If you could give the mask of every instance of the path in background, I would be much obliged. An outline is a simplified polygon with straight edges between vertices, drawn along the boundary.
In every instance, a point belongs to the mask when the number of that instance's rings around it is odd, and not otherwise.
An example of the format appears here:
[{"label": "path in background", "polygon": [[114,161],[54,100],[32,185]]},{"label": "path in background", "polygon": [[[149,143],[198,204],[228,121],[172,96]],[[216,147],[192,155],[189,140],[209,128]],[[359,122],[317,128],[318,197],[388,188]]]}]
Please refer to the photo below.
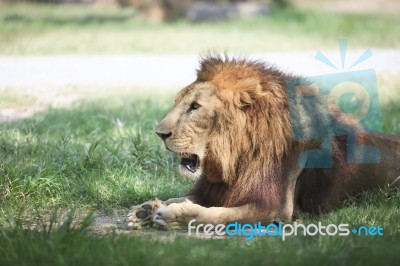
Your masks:
[{"label": "path in background", "polygon": [[[183,55],[115,55],[101,56],[54,56],[32,57],[0,57],[0,97],[5,94],[20,94],[34,97],[37,104],[33,106],[25,105],[22,110],[19,105],[3,103],[0,106],[0,121],[11,120],[22,117],[27,117],[49,105],[55,106],[66,105],[81,97],[82,93],[86,95],[97,92],[92,88],[101,87],[109,87],[117,93],[119,87],[131,91],[147,89],[155,91],[160,90],[168,90],[174,93],[195,79],[199,56]],[[345,70],[341,70],[341,61],[339,52],[322,52],[329,58],[334,65],[338,66],[338,70],[325,65],[314,58],[316,52],[287,52],[249,55],[250,59],[258,59],[275,65],[281,69],[292,73],[306,76],[334,73],[347,70],[364,51],[352,51],[347,54],[345,66]],[[375,69],[379,78],[400,74],[400,50],[374,50],[372,57],[350,70]],[[76,92],[75,88],[79,88],[79,93]]]}]

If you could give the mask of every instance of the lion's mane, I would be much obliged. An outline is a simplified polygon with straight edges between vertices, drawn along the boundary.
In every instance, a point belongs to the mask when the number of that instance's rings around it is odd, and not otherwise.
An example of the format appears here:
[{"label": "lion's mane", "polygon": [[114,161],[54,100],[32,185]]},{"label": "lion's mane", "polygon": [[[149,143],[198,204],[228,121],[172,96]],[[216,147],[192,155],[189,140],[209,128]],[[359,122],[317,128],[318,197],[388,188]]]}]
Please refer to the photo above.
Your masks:
[{"label": "lion's mane", "polygon": [[242,59],[230,59],[223,57],[210,56],[203,59],[197,75],[197,82],[210,82],[216,87],[217,95],[225,104],[226,108],[221,112],[217,114],[217,126],[208,139],[207,153],[203,176],[191,193],[197,196],[200,203],[206,206],[222,206],[229,207],[242,205],[250,201],[262,206],[266,204],[271,208],[278,204],[277,195],[281,195],[282,183],[277,179],[281,178],[283,159],[290,151],[292,135],[285,82],[290,77],[272,67],[268,67],[259,62]]}]

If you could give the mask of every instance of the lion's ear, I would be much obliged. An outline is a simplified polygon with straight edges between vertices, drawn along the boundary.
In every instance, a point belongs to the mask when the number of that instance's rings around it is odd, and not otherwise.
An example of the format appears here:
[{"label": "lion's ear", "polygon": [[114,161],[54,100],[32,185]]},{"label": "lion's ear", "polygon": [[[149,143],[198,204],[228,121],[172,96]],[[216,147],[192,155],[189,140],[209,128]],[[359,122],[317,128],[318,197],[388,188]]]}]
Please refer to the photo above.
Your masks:
[{"label": "lion's ear", "polygon": [[235,97],[234,98],[234,104],[240,108],[244,108],[251,105],[258,96],[262,94],[262,87],[258,78],[248,78],[243,80],[242,80],[237,83],[234,88]]}]

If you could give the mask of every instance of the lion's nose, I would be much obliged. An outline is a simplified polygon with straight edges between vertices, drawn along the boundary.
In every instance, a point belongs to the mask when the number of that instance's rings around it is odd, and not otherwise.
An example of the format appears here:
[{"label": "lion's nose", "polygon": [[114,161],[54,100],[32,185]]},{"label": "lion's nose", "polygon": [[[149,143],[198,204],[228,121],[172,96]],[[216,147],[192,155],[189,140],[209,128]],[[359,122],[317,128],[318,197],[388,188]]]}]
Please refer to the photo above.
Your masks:
[{"label": "lion's nose", "polygon": [[169,137],[173,134],[170,132],[166,132],[156,131],[155,133],[164,141]]}]

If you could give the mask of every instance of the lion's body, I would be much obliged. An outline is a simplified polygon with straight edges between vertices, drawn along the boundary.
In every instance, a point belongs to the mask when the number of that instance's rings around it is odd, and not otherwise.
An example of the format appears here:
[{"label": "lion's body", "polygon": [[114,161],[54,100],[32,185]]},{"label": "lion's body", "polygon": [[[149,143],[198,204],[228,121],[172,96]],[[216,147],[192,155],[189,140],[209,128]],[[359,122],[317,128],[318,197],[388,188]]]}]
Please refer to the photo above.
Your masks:
[{"label": "lion's body", "polygon": [[[247,79],[258,80],[262,88],[249,96],[253,102],[245,112],[246,119],[238,120],[236,125],[230,125],[224,124],[225,128],[216,129],[219,139],[208,148],[214,150],[215,157],[224,157],[217,153],[231,151],[229,156],[232,165],[230,171],[225,170],[227,177],[219,171],[218,159],[208,159],[217,165],[204,169],[204,174],[190,194],[197,197],[200,205],[229,207],[240,206],[249,202],[257,202],[258,205],[273,209],[285,203],[285,182],[291,168],[296,168],[299,152],[309,148],[312,143],[304,144],[293,140],[290,125],[286,81],[292,77],[258,63],[243,61],[235,61],[225,62],[219,58],[213,58],[203,61],[202,68],[199,72],[199,80],[211,82],[220,90],[222,95],[236,86],[240,80]],[[295,186],[296,193],[295,206],[298,211],[311,211],[326,210],[337,205],[341,200],[371,188],[382,186],[394,181],[400,174],[400,138],[383,134],[369,133],[363,132],[357,127],[348,126],[347,131],[354,130],[359,137],[358,144],[372,144],[382,151],[381,164],[347,164],[347,144],[345,136],[333,138],[334,156],[333,167],[328,169],[306,168],[301,171]],[[304,106],[293,105],[298,109],[297,114],[313,119],[318,115],[318,123],[323,123],[325,128],[329,130],[330,120],[326,106],[320,105],[318,114],[309,114]],[[223,116],[234,117],[243,116],[243,109],[229,110],[230,114]],[[218,145],[225,140],[228,147]],[[232,155],[232,149],[237,153]],[[303,116],[298,120],[305,120]],[[240,129],[248,131],[242,133]]]},{"label": "lion's body", "polygon": [[[386,186],[400,176],[400,137],[365,132],[349,117],[343,116],[341,121],[349,121],[340,129],[344,136],[335,136],[331,117],[326,107],[316,101],[313,115],[307,107],[293,99],[289,99],[286,88],[286,81],[293,77],[259,63],[245,60],[225,59],[218,57],[208,57],[202,61],[197,80],[177,94],[175,106],[157,128],[157,132],[163,139],[167,147],[185,159],[181,171],[188,175],[199,179],[189,194],[194,204],[181,203],[168,205],[155,219],[166,221],[172,219],[185,221],[184,217],[194,217],[201,221],[211,223],[238,221],[254,222],[280,218],[291,219],[299,212],[316,212],[330,210],[350,195],[356,195],[365,190]],[[331,151],[333,160],[332,168],[299,167],[299,157],[307,150],[321,148],[321,140],[296,141],[293,135],[289,105],[295,108],[294,117],[300,121],[300,134],[309,135],[316,123],[319,129],[326,130],[325,135],[332,135]],[[375,146],[380,152],[380,163],[348,163],[348,136],[355,136],[357,145],[365,144]],[[363,158],[366,154],[362,150],[353,153],[357,160]],[[306,167],[309,160],[306,158],[303,163]]]},{"label": "lion's body", "polygon": [[[400,142],[398,137],[385,134],[369,133],[359,133],[359,143],[369,144],[378,148],[382,153],[381,164],[351,164],[346,162],[346,138],[336,138],[337,147],[334,151],[335,156],[332,168],[324,169],[308,168],[302,170],[296,181],[294,206],[296,211],[312,212],[327,211],[336,206],[343,200],[367,190],[386,186],[394,182],[400,175]],[[231,187],[223,182],[210,182],[204,175],[189,194],[195,197],[198,204],[208,207],[217,206],[229,207],[240,206],[247,202],[258,202],[259,206],[265,206],[269,209],[285,202],[285,187],[282,185],[289,173],[296,165],[299,154],[299,149],[282,159],[282,170],[274,172],[279,176],[271,178],[271,176],[261,178],[252,188],[252,183],[240,182]],[[281,181],[280,186],[271,191],[269,182],[279,178]],[[239,193],[234,189],[253,192],[240,197]],[[239,163],[248,164],[244,160]]]}]

